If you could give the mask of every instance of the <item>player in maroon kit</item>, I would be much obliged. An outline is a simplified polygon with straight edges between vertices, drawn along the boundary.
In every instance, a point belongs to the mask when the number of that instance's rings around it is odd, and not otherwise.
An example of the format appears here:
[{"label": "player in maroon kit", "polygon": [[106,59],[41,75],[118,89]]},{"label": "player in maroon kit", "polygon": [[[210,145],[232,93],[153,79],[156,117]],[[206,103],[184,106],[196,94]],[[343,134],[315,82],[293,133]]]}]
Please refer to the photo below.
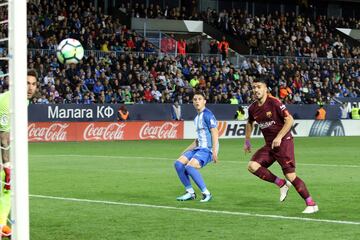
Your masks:
[{"label": "player in maroon kit", "polygon": [[[280,189],[280,202],[284,201],[288,193],[289,188],[292,184],[306,203],[306,207],[303,213],[314,213],[320,210],[311,197],[304,182],[300,178],[296,176],[295,169],[295,162],[293,138],[290,131],[294,121],[292,117],[284,105],[277,99],[268,94],[267,84],[264,79],[256,79],[252,86],[256,101],[250,105],[248,122],[246,126],[246,136],[244,146],[244,152],[251,152],[251,148],[250,139],[253,128],[254,121],[257,122],[264,136],[266,144],[254,154],[248,165],[248,170],[255,175],[264,180],[276,184]],[[287,180],[276,177],[268,168],[276,161],[279,163]]]}]

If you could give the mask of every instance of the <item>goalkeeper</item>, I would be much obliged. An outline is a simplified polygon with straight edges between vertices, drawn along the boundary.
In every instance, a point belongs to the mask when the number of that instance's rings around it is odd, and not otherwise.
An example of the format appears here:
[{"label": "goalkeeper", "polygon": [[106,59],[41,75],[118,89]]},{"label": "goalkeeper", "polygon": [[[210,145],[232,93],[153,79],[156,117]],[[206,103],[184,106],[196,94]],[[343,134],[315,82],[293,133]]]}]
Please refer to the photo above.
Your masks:
[{"label": "goalkeeper", "polygon": [[[0,199],[0,240],[2,236],[7,236],[11,235],[11,228],[7,226],[7,220],[10,212],[11,206],[11,199],[10,195],[11,185],[11,163],[9,155],[10,141],[10,115],[9,111],[10,103],[10,92],[8,91],[0,95],[0,136],[1,152],[2,160],[0,163],[0,174],[1,178]],[[35,70],[28,70],[27,77],[27,97],[29,101],[34,95],[37,89],[37,74]]]}]

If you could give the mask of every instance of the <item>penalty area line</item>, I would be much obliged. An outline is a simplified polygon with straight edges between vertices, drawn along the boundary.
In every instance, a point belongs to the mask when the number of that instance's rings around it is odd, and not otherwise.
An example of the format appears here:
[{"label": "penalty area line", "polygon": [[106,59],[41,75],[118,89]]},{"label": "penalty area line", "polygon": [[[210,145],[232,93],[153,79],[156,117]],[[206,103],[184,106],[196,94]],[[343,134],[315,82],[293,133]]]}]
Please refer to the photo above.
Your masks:
[{"label": "penalty area line", "polygon": [[31,194],[30,197],[32,198],[49,199],[56,200],[73,202],[92,203],[98,204],[117,205],[133,207],[151,208],[158,209],[174,210],[178,211],[197,212],[212,214],[216,214],[229,215],[250,217],[261,218],[279,219],[286,220],[304,221],[309,222],[317,222],[337,224],[354,225],[360,225],[360,222],[352,221],[334,220],[309,218],[274,215],[261,214],[241,212],[232,211],[214,210],[180,207],[168,206],[156,205],[136,203],[116,202],[112,201],[94,200],[88,199],[70,198],[51,196]]}]

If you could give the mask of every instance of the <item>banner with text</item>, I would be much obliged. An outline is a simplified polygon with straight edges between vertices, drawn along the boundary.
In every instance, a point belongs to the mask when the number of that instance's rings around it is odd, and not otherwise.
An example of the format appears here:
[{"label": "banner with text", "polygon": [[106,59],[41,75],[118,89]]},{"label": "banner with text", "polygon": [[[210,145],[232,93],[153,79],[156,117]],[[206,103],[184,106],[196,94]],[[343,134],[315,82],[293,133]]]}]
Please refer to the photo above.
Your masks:
[{"label": "banner with text", "polygon": [[183,122],[167,121],[156,121],[150,122],[145,122],[77,122],[37,122],[29,123],[28,128],[28,138],[29,142],[50,142],[73,141],[101,141],[124,140],[145,140],[168,139],[183,139],[184,131],[184,127]]},{"label": "banner with text", "polygon": [[[153,140],[164,139],[168,140],[173,139],[192,139],[196,138],[196,130],[193,121],[135,121],[133,122],[33,122],[28,124],[28,134],[29,142],[49,142],[72,141],[102,141],[125,140]],[[360,136],[360,120],[326,120],[322,121],[308,120],[295,120],[291,130],[292,135],[296,137],[317,136]],[[245,133],[246,121],[218,121],[219,138],[241,138],[245,137]],[[252,137],[262,137],[260,125],[255,123],[253,128]]]},{"label": "banner with text", "polygon": [[[360,120],[324,120],[320,121],[310,120],[295,120],[291,130],[292,135],[296,137],[314,136],[360,136]],[[244,138],[245,136],[246,121],[218,121],[219,137],[222,138]],[[184,139],[192,139],[196,138],[196,133],[195,126],[193,121],[185,121],[184,126]],[[259,124],[255,123],[253,128],[252,137],[263,137],[260,126]]]}]

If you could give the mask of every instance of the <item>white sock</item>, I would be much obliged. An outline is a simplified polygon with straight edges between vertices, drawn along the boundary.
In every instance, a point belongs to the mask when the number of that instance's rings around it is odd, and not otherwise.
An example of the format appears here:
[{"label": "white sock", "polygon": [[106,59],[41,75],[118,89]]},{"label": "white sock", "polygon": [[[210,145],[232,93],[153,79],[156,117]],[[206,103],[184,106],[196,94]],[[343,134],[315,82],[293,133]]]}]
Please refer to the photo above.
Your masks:
[{"label": "white sock", "polygon": [[204,194],[209,195],[210,193],[208,189],[207,188],[203,191],[201,192]]},{"label": "white sock", "polygon": [[193,188],[191,187],[192,188],[187,188],[186,191],[191,194],[194,194],[195,192]]}]

